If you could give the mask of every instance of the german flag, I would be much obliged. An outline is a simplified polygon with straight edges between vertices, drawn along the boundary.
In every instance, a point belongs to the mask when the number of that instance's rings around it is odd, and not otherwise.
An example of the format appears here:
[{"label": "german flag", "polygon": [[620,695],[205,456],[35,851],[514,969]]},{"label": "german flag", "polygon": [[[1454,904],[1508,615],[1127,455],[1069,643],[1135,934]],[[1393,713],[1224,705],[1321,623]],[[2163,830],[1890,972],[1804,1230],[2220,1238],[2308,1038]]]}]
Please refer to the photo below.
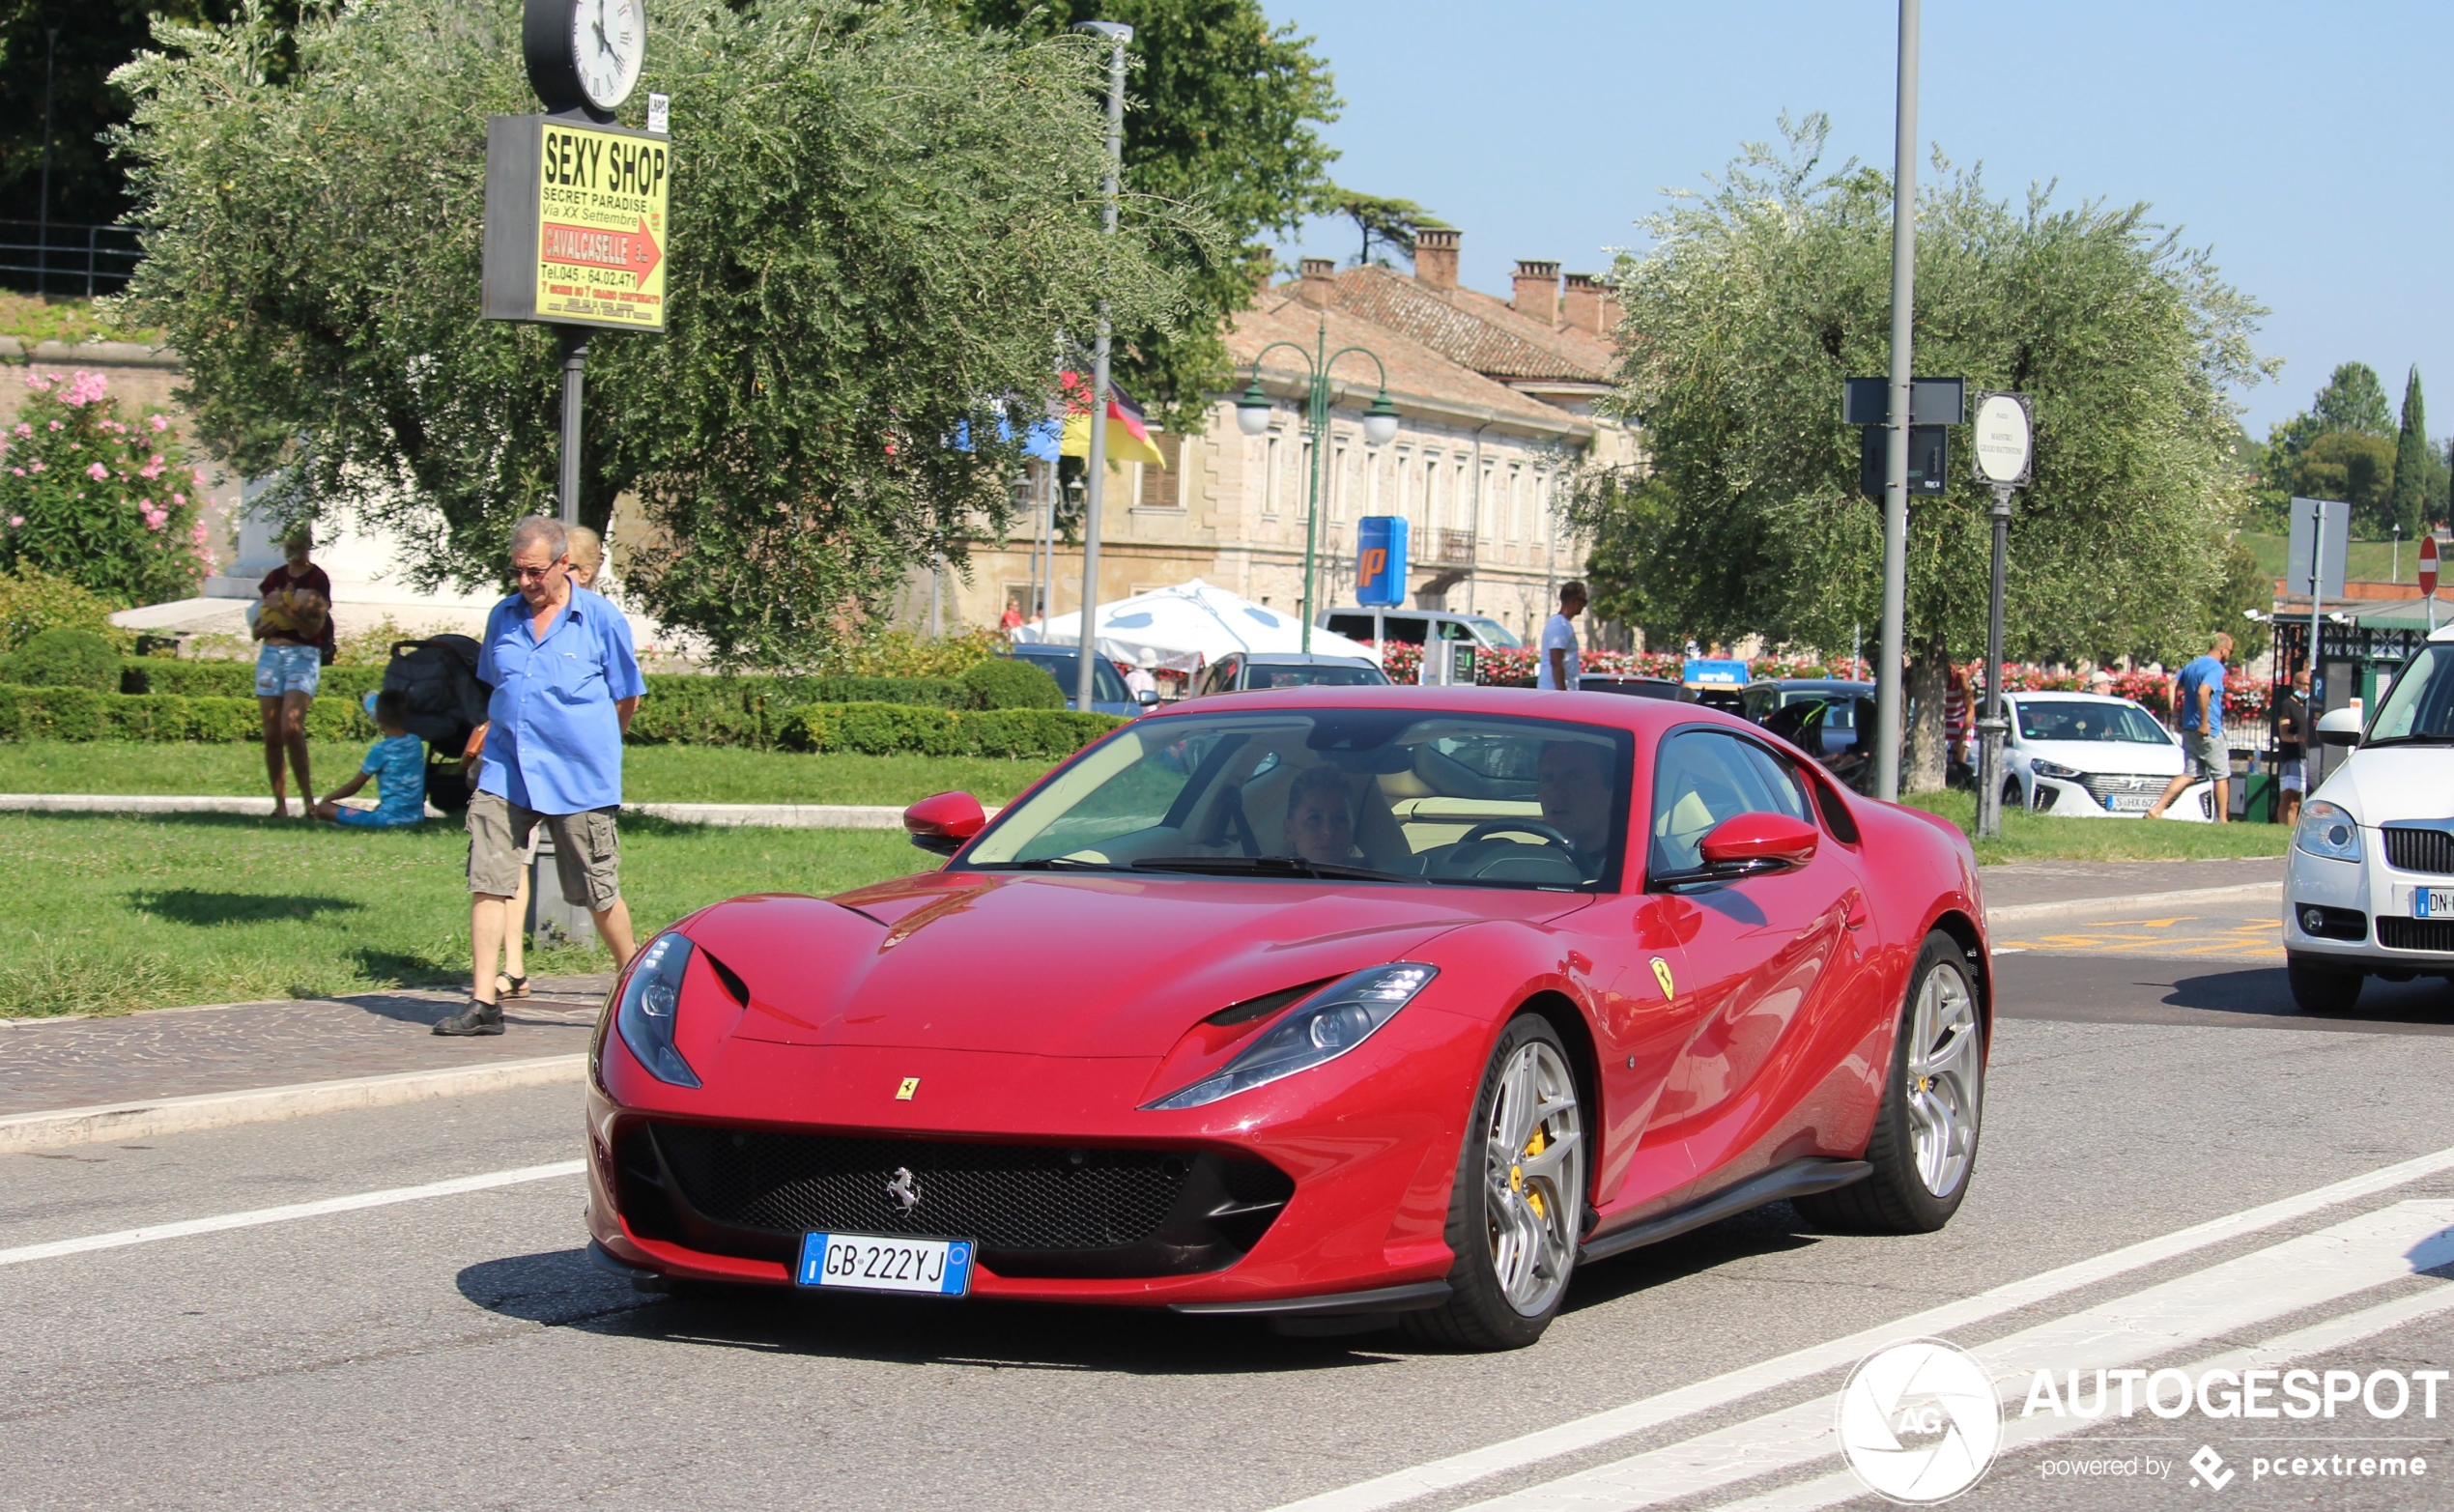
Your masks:
[{"label": "german flag", "polygon": [[[1111,466],[1136,461],[1162,466],[1165,460],[1150,438],[1142,407],[1119,386],[1111,382],[1106,409],[1106,459]],[[1067,413],[1060,447],[1061,455],[1088,458],[1092,434],[1088,378],[1075,372],[1060,374]]]}]

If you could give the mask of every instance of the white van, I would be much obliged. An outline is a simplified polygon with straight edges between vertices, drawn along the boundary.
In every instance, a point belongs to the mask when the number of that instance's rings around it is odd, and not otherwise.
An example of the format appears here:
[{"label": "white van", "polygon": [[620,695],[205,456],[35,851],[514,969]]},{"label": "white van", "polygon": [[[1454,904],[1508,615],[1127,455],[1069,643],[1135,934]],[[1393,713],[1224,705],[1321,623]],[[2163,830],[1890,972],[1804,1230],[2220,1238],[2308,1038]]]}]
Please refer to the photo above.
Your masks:
[{"label": "white van", "polygon": [[2357,709],[2337,709],[2321,717],[2316,731],[2322,745],[2353,748],[2302,808],[2288,857],[2283,904],[2283,928],[2291,991],[2302,1012],[2332,1014],[2353,1009],[2369,975],[2401,982],[2422,975],[2454,976],[2454,625],[2436,632],[2395,680],[2363,733]]}]

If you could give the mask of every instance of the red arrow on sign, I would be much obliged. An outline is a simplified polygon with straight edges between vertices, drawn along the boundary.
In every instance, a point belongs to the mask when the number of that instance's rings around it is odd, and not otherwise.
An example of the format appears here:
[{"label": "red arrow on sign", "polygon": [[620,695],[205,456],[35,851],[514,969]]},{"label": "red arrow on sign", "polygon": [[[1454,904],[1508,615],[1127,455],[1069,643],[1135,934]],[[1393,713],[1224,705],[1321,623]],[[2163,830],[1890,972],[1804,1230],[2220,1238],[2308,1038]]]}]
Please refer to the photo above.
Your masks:
[{"label": "red arrow on sign", "polygon": [[2432,530],[2422,536],[2419,551],[2418,581],[2423,597],[2435,597],[2439,580],[2440,554],[2436,533]]},{"label": "red arrow on sign", "polygon": [[628,247],[628,263],[638,279],[638,287],[643,289],[653,271],[661,260],[662,252],[645,220],[642,216]]}]

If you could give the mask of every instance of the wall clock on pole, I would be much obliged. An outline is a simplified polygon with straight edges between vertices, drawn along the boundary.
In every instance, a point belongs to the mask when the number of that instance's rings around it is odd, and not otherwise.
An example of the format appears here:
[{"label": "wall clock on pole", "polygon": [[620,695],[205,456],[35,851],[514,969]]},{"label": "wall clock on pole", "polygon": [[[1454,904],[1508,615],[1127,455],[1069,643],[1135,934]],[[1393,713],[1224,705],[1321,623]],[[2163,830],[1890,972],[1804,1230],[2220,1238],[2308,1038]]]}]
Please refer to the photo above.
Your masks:
[{"label": "wall clock on pole", "polygon": [[602,121],[611,121],[614,110],[627,99],[636,84],[643,56],[646,27],[642,0],[526,0],[523,30],[524,59],[532,87],[550,111],[582,110]]}]

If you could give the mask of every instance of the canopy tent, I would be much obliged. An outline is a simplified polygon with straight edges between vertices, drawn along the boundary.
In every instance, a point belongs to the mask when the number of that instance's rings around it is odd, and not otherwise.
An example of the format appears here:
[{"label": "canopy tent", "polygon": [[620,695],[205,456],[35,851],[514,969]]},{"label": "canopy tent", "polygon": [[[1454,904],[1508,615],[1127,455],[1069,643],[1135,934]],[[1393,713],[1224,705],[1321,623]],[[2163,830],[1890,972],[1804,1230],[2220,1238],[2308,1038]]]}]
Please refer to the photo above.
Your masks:
[{"label": "canopy tent", "polygon": [[[1235,652],[1296,652],[1302,649],[1300,620],[1197,579],[1099,606],[1096,621],[1098,650],[1111,661],[1133,665],[1147,648],[1163,667],[1188,673]],[[1023,624],[1012,633],[1017,642],[1071,646],[1080,643],[1079,612]],[[1311,635],[1312,653],[1378,660],[1370,646],[1316,626]]]}]

